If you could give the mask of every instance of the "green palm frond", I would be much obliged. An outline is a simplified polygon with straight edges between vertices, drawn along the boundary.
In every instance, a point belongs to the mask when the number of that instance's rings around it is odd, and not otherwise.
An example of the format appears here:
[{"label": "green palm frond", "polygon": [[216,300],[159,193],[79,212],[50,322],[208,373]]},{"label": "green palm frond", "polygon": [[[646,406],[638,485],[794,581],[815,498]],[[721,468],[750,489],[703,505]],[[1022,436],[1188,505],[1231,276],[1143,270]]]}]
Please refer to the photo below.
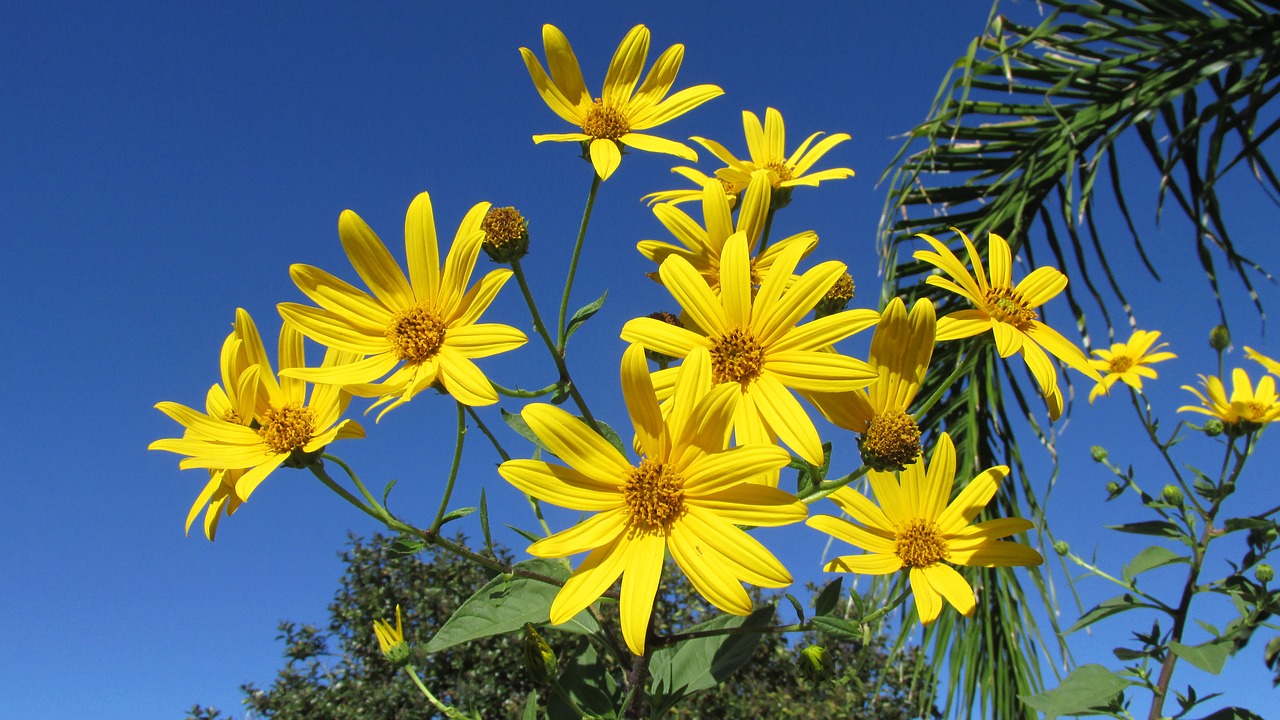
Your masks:
[{"label": "green palm frond", "polygon": [[[1067,302],[1087,345],[1086,302],[1102,313],[1110,333],[1116,303],[1132,323],[1125,285],[1130,278],[1112,272],[1107,263],[1124,234],[1152,276],[1159,278],[1150,257],[1194,253],[1221,308],[1220,264],[1236,277],[1263,315],[1252,282],[1269,275],[1248,258],[1229,230],[1218,191],[1220,179],[1233,170],[1249,170],[1273,202],[1280,198],[1280,180],[1263,151],[1280,127],[1280,105],[1270,103],[1280,90],[1280,0],[1098,0],[1088,3],[1042,0],[1052,13],[1037,26],[1026,26],[996,15],[944,80],[928,120],[913,130],[890,170],[891,187],[880,229],[886,296],[930,297],[943,313],[962,307],[958,298],[923,282],[933,268],[910,258],[922,232],[946,239],[954,225],[968,233],[985,256],[988,232],[998,232],[1032,265],[1052,264],[1071,276]],[[1031,587],[1019,584],[1015,573],[989,571],[969,576],[982,592],[977,618],[965,622],[945,613],[925,636],[936,658],[947,658],[947,706],[990,717],[1033,717],[1016,697],[1042,687],[1041,662],[1051,647],[1064,657],[1061,641],[1036,636],[1030,599],[1053,607],[1053,590],[1047,573],[1031,572]],[[955,439],[962,478],[991,465],[1010,464],[1013,478],[992,508],[993,514],[1021,513],[1042,522],[1043,493],[1026,477],[1012,428],[1044,411],[1037,391],[1024,392],[1023,371],[995,360],[977,362],[950,386],[922,425],[947,429]],[[1153,247],[1138,229],[1125,193],[1136,165],[1131,157],[1147,157],[1159,178],[1157,216],[1169,205],[1191,223],[1187,245]],[[946,375],[990,340],[982,337],[941,344],[922,394],[938,391]],[[1095,207],[1114,208],[1126,228],[1100,231]],[[1034,434],[1052,450],[1052,438],[1033,425]]]}]

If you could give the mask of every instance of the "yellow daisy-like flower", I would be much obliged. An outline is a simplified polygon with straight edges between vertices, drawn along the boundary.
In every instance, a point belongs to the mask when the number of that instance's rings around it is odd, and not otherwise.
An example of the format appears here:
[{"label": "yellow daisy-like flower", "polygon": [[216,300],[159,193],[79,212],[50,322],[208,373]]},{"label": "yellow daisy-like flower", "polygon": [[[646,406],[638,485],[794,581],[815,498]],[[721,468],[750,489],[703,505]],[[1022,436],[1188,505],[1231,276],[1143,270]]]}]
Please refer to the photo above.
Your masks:
[{"label": "yellow daisy-like flower", "polygon": [[791,584],[790,573],[766,548],[737,526],[776,526],[796,522],[807,515],[806,506],[785,492],[746,481],[759,473],[775,471],[788,463],[788,454],[776,445],[754,444],[725,449],[738,394],[725,387],[711,389],[712,361],[706,350],[695,349],[680,369],[672,412],[663,419],[641,346],[633,345],[625,352],[620,370],[624,399],[635,429],[641,460],[634,464],[585,423],[553,405],[530,404],[521,413],[530,428],[568,467],[535,460],[513,460],[502,463],[498,472],[519,489],[542,500],[574,510],[597,513],[577,525],[534,543],[528,550],[533,556],[555,558],[590,551],[552,603],[549,621],[562,624],[597,600],[621,575],[620,620],[625,641],[634,654],[643,655],[652,607],[667,550],[701,595],[721,611],[747,615],[753,606],[741,583],[773,588]]},{"label": "yellow daisy-like flower", "polygon": [[[155,406],[186,428],[182,438],[156,440],[148,448],[187,455],[180,463],[181,468],[205,468],[213,470],[244,470],[235,480],[234,493],[242,501],[247,500],[259,484],[281,464],[304,468],[330,443],[336,440],[364,437],[364,430],[356,421],[339,419],[350,398],[335,385],[314,386],[308,399],[305,381],[283,375],[285,370],[304,367],[303,336],[287,325],[282,327],[279,342],[279,360],[282,374],[277,381],[255,325],[246,311],[237,310],[235,334],[242,342],[248,365],[256,366],[258,386],[253,392],[252,423],[243,423],[244,417],[213,417],[177,403],[161,402]],[[353,360],[352,354],[331,350],[326,353],[323,367],[328,368]],[[250,374],[241,374],[241,383]]]},{"label": "yellow daisy-like flower", "polygon": [[[719,294],[689,261],[678,255],[669,256],[658,270],[664,285],[683,308],[694,329],[680,328],[653,318],[637,318],[626,322],[620,337],[676,359],[688,356],[697,347],[710,352],[715,384],[729,384],[742,395],[732,424],[738,444],[769,443],[779,438],[808,462],[820,466],[824,457],[817,429],[791,391],[844,392],[868,385],[879,376],[868,363],[823,349],[877,323],[880,314],[871,310],[847,310],[797,326],[845,271],[845,264],[835,261],[823,262],[793,281],[792,274],[806,249],[802,243],[792,243],[778,255],[755,289],[746,234],[737,231],[723,244]],[[670,378],[670,371],[660,371],[659,378]]]},{"label": "yellow daisy-like flower", "polygon": [[826,137],[814,144],[824,132],[813,133],[790,155],[786,155],[785,128],[781,114],[773,108],[767,108],[763,127],[757,115],[749,111],[743,111],[743,123],[750,160],[740,160],[718,142],[697,136],[692,138],[728,165],[715,173],[731,187],[745,187],[749,182],[751,175],[758,170],[768,171],[774,191],[783,191],[774,205],[780,207],[786,204],[791,188],[798,186],[818,186],[822,180],[842,179],[854,176],[854,171],[847,168],[835,168],[810,172],[813,165],[835,146],[851,138],[847,133],[837,133]]},{"label": "yellow daisy-like flower", "polygon": [[871,343],[869,363],[877,371],[879,379],[867,388],[836,394],[807,392],[806,396],[833,424],[860,434],[859,445],[864,463],[881,470],[900,469],[914,462],[920,456],[920,429],[908,410],[924,380],[935,343],[936,319],[932,302],[927,299],[917,300],[908,316],[903,300],[894,297],[882,313]]},{"label": "yellow daisy-like flower", "polygon": [[1277,361],[1245,345],[1244,349],[1246,357],[1259,362],[1265,369],[1269,373],[1273,375],[1280,375],[1280,362]]},{"label": "yellow daisy-like flower", "polygon": [[[710,181],[703,187],[702,206],[705,228],[672,204],[659,204],[652,211],[684,247],[656,240],[642,240],[636,245],[641,254],[660,265],[670,256],[679,256],[689,262],[706,280],[715,291],[719,292],[721,258],[725,243],[734,232],[741,232],[747,237],[748,253],[753,253],[760,240],[768,212],[770,190],[767,173],[756,173],[747,189],[735,224],[731,207],[716,181]],[[790,244],[799,243],[805,247],[803,255],[807,256],[816,246],[819,240],[815,232],[804,231],[773,244],[751,260],[753,284],[757,283]]]},{"label": "yellow daisy-like flower", "polygon": [[1091,404],[1097,396],[1108,393],[1116,381],[1121,381],[1138,391],[1142,389],[1142,377],[1157,379],[1157,373],[1147,365],[1175,358],[1175,353],[1159,351],[1168,343],[1155,344],[1161,333],[1157,331],[1135,330],[1127,343],[1114,343],[1109,350],[1101,349],[1092,351],[1098,358],[1089,360],[1090,364],[1103,375],[1102,382],[1094,387],[1089,398]]},{"label": "yellow daisy-like flower", "polygon": [[947,341],[974,336],[989,330],[993,333],[998,353],[1005,358],[1020,353],[1040,387],[1042,394],[1060,409],[1061,396],[1057,388],[1057,372],[1045,351],[1097,382],[1104,382],[1102,377],[1082,351],[1051,327],[1040,321],[1036,309],[1061,293],[1068,281],[1064,274],[1052,267],[1036,268],[1015,286],[1012,282],[1012,253],[1005,239],[993,233],[989,235],[989,281],[975,246],[964,233],[956,229],[964,243],[974,270],[972,274],[952,251],[930,235],[920,234],[935,251],[916,251],[912,257],[940,268],[950,279],[931,274],[926,280],[928,284],[953,292],[969,300],[975,308],[950,313],[937,321],[937,341]]},{"label": "yellow daisy-like flower", "polygon": [[994,567],[1042,565],[1044,559],[1034,548],[1001,539],[1033,528],[1032,523],[1022,518],[994,519],[970,525],[994,495],[1009,469],[1002,465],[980,473],[948,504],[956,468],[955,450],[948,434],[942,433],[927,466],[922,458],[898,475],[872,470],[868,476],[879,506],[851,488],[842,488],[830,496],[855,522],[824,515],[810,517],[806,524],[869,553],[839,557],[826,564],[824,571],[882,575],[907,570],[921,624],[930,625],[941,613],[943,597],[964,616],[973,616],[977,599],[967,581],[949,565]]},{"label": "yellow daisy-like flower", "polygon": [[651,206],[657,203],[668,203],[675,205],[687,202],[701,200],[704,195],[704,188],[708,182],[717,182],[725,198],[731,208],[736,205],[738,194],[747,188],[747,184],[737,186],[730,182],[714,176],[709,176],[695,168],[685,167],[675,167],[670,171],[687,179],[697,187],[693,188],[654,192],[645,195],[640,198]]},{"label": "yellow daisy-like flower", "polygon": [[1271,375],[1262,376],[1255,388],[1244,369],[1236,368],[1232,375],[1233,388],[1229,399],[1221,380],[1215,376],[1200,376],[1203,392],[1190,386],[1181,386],[1198,397],[1202,406],[1181,406],[1178,411],[1196,412],[1221,420],[1231,434],[1241,434],[1254,430],[1280,417],[1280,397],[1277,393],[1275,381]]},{"label": "yellow daisy-like flower", "polygon": [[559,29],[549,24],[543,26],[543,41],[549,76],[531,50],[521,47],[520,52],[538,91],[548,106],[566,121],[581,128],[581,132],[534,135],[534,143],[574,141],[586,144],[592,164],[601,180],[607,180],[621,163],[621,145],[644,151],[670,154],[696,163],[696,152],[684,144],[640,132],[669,121],[722,94],[723,90],[713,85],[699,85],[679,91],[667,97],[683,60],[684,45],[673,45],[661,54],[638,89],[637,84],[648,54],[650,35],[646,27],[638,25],[628,32],[613,57],[606,75],[601,96],[593,99],[586,87],[579,64],[567,39]]},{"label": "yellow daisy-like flower", "polygon": [[382,653],[386,659],[394,663],[398,664],[408,659],[408,648],[403,629],[400,606],[396,605],[396,622],[394,627],[385,619],[375,620],[373,624],[375,635]]},{"label": "yellow daisy-like flower", "polygon": [[511,269],[493,269],[468,291],[467,287],[485,236],[480,226],[491,204],[474,205],[463,220],[441,269],[432,206],[426,191],[413,199],[405,219],[405,241],[409,275],[408,280],[378,236],[356,213],[346,209],[339,218],[339,234],[349,260],[372,293],[367,293],[318,268],[295,263],[289,270],[295,283],[319,308],[283,302],[278,309],[287,324],[325,346],[366,357],[344,366],[286,370],[284,374],[318,383],[339,385],[354,395],[379,398],[374,407],[390,402],[379,417],[437,383],[459,402],[472,407],[497,403],[497,394],[483,372],[471,361],[517,348],[527,341],[525,334],[509,325],[477,322],[511,274]]}]

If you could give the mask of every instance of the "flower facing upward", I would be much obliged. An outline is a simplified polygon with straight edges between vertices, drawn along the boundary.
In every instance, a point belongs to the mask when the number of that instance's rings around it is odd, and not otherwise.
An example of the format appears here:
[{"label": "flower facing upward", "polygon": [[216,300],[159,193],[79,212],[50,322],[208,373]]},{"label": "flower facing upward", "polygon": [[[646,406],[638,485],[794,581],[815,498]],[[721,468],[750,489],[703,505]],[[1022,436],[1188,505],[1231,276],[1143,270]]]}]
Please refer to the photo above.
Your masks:
[{"label": "flower facing upward", "polygon": [[883,312],[872,339],[869,361],[880,378],[867,388],[836,394],[807,392],[806,396],[833,424],[860,434],[859,445],[864,463],[879,470],[902,469],[916,460],[920,453],[920,430],[909,409],[924,379],[933,352],[936,322],[933,304],[927,299],[916,300],[909,316],[901,299],[893,298]]},{"label": "flower facing upward", "polygon": [[1232,375],[1233,388],[1229,399],[1221,380],[1215,376],[1200,376],[1203,392],[1189,386],[1181,386],[1198,397],[1202,406],[1182,406],[1177,411],[1197,412],[1221,420],[1229,434],[1237,436],[1257,429],[1280,417],[1280,397],[1277,393],[1274,377],[1268,375],[1262,376],[1255,389],[1244,369],[1236,368]]},{"label": "flower facing upward", "polygon": [[737,526],[775,526],[796,522],[808,514],[805,505],[781,490],[747,482],[750,477],[779,469],[788,462],[788,454],[776,445],[756,444],[725,449],[738,394],[725,387],[712,389],[710,355],[699,347],[680,368],[672,411],[664,420],[652,385],[642,346],[632,345],[624,354],[621,370],[622,393],[635,429],[641,460],[634,464],[585,423],[553,405],[531,404],[521,412],[533,433],[569,467],[533,460],[510,460],[500,465],[499,474],[519,489],[539,499],[574,510],[596,513],[577,525],[534,543],[527,551],[537,557],[552,558],[590,552],[552,602],[549,621],[562,624],[597,600],[621,574],[620,617],[624,639],[634,654],[643,655],[652,606],[667,550],[701,595],[722,611],[746,616],[753,605],[741,582],[764,587],[782,587],[792,582],[789,572],[766,548]]},{"label": "flower facing upward", "polygon": [[715,174],[731,187],[745,187],[753,173],[759,170],[767,171],[774,191],[783,191],[773,205],[780,207],[786,204],[790,189],[796,186],[818,186],[821,181],[852,177],[855,173],[849,168],[836,168],[809,172],[813,165],[835,146],[850,139],[849,134],[841,133],[830,135],[813,144],[824,132],[813,133],[788,157],[785,148],[785,127],[781,114],[773,108],[767,108],[763,127],[757,115],[749,111],[743,111],[743,123],[750,160],[740,160],[719,143],[705,138],[697,137],[692,138],[728,165]]},{"label": "flower facing upward", "polygon": [[1012,282],[1012,255],[1008,242],[994,233],[989,235],[988,279],[975,246],[963,232],[956,230],[961,236],[973,266],[972,274],[951,250],[930,235],[920,234],[935,251],[916,251],[912,257],[940,268],[950,279],[937,275],[928,276],[926,283],[963,296],[974,305],[974,309],[952,312],[937,321],[937,341],[946,341],[974,336],[989,330],[993,333],[997,350],[1005,358],[1020,353],[1040,387],[1043,395],[1061,408],[1061,396],[1058,390],[1056,369],[1044,351],[1100,383],[1103,379],[1081,350],[1052,328],[1040,321],[1036,309],[1062,292],[1068,282],[1066,276],[1053,267],[1038,267],[1014,286]]},{"label": "flower facing upward", "polygon": [[372,292],[368,294],[318,268],[295,263],[289,273],[300,290],[320,307],[283,302],[278,308],[286,323],[325,346],[367,357],[338,367],[291,369],[284,374],[314,382],[338,385],[355,395],[379,398],[374,406],[389,403],[378,417],[437,383],[459,402],[473,407],[497,402],[496,391],[472,359],[487,357],[516,348],[527,342],[524,333],[508,325],[476,322],[511,275],[511,269],[493,269],[468,291],[467,287],[485,236],[481,226],[490,203],[475,204],[464,218],[441,269],[431,199],[424,191],[412,201],[405,219],[405,239],[409,277],[405,276],[380,239],[356,213],[346,209],[339,218],[339,234],[351,264]]},{"label": "flower facing upward", "polygon": [[[250,376],[256,381],[251,392],[253,400],[249,423],[238,409],[235,416],[213,417],[177,403],[161,402],[156,407],[187,428],[182,438],[156,440],[148,448],[186,454],[179,467],[242,472],[235,478],[234,493],[240,501],[248,500],[255,488],[281,464],[305,468],[324,447],[335,440],[364,437],[363,428],[353,420],[338,421],[350,398],[335,385],[314,386],[308,399],[305,381],[283,375],[277,381],[252,318],[243,310],[237,310],[235,336],[242,342],[247,365],[254,367],[241,374],[238,396],[243,402]],[[280,329],[279,358],[281,372],[304,365],[303,337],[287,324]],[[352,354],[331,350],[325,354],[324,369],[355,359]]]},{"label": "flower facing upward", "polygon": [[892,474],[872,469],[868,476],[879,506],[846,486],[830,496],[855,523],[827,515],[813,516],[805,524],[870,553],[839,557],[826,564],[824,571],[883,575],[907,569],[919,617],[924,626],[933,622],[942,611],[942,597],[963,614],[971,617],[977,604],[971,585],[950,565],[989,567],[1041,565],[1044,558],[1033,548],[1002,539],[1031,528],[1033,523],[1021,518],[994,519],[970,525],[994,495],[1009,469],[1001,465],[978,474],[948,505],[956,468],[955,448],[946,432],[941,435],[927,467],[923,458],[909,466],[895,479]]},{"label": "flower facing upward", "polygon": [[1102,382],[1094,387],[1089,398],[1091,404],[1097,396],[1107,393],[1117,381],[1121,381],[1135,389],[1141,391],[1143,377],[1157,379],[1157,373],[1147,365],[1171,359],[1177,356],[1170,352],[1160,352],[1161,348],[1167,347],[1167,343],[1155,344],[1161,334],[1157,331],[1135,330],[1127,343],[1114,343],[1109,351],[1102,349],[1092,351],[1098,358],[1089,360],[1090,364],[1103,375]]},{"label": "flower facing upward", "polygon": [[[721,259],[726,241],[735,231],[746,235],[749,253],[753,253],[760,240],[768,212],[769,198],[769,181],[766,173],[758,173],[753,176],[744,196],[735,225],[731,207],[717,181],[710,181],[703,187],[702,208],[705,228],[672,204],[659,204],[652,211],[684,247],[654,240],[642,240],[636,245],[641,254],[660,265],[667,257],[680,256],[690,263],[715,291],[719,292]],[[754,285],[791,243],[804,245],[804,255],[808,255],[817,246],[817,233],[806,231],[776,242],[751,259],[751,271]]]},{"label": "flower facing upward", "polygon": [[[779,438],[812,465],[822,465],[824,455],[816,428],[791,391],[842,392],[866,386],[878,377],[874,369],[862,361],[823,349],[875,324],[880,314],[870,310],[848,310],[797,326],[797,322],[810,312],[845,269],[844,263],[830,261],[819,264],[793,281],[792,274],[806,247],[794,242],[781,253],[758,282],[752,276],[746,233],[736,232],[725,242],[721,259],[719,294],[688,260],[676,254],[665,259],[659,271],[663,284],[684,309],[685,318],[695,329],[676,327],[651,318],[637,318],[625,323],[620,337],[671,357],[683,358],[699,347],[710,351],[714,383],[730,385],[742,395],[733,423],[737,444],[767,443]],[[669,371],[660,371],[660,392],[671,375]]]},{"label": "flower facing upward", "polygon": [[544,70],[534,53],[526,48],[519,49],[538,91],[548,106],[563,119],[580,128],[580,132],[537,135],[533,137],[535,143],[572,141],[584,143],[600,180],[607,180],[621,162],[620,144],[642,151],[665,153],[696,162],[696,153],[686,145],[640,132],[669,121],[722,94],[723,90],[713,85],[699,85],[679,91],[667,97],[683,60],[684,45],[673,45],[661,54],[638,89],[637,84],[648,54],[650,35],[646,27],[638,25],[627,33],[609,65],[601,95],[593,99],[586,87],[578,61],[567,39],[559,29],[549,24],[543,26],[543,41],[548,70]]}]

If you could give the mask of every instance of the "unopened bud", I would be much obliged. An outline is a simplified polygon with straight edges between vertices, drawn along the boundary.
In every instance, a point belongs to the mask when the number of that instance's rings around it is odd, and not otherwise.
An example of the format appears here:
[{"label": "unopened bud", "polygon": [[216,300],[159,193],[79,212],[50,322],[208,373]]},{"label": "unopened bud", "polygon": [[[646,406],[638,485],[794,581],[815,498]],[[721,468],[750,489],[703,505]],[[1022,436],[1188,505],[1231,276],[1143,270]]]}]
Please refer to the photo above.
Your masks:
[{"label": "unopened bud", "polygon": [[855,286],[851,275],[845,271],[835,282],[815,307],[815,319],[825,317],[845,310],[855,295]]},{"label": "unopened bud", "polygon": [[1106,484],[1106,489],[1109,494],[1113,496],[1118,494],[1122,489],[1121,485],[1115,481],[1111,481]]},{"label": "unopened bud", "polygon": [[828,652],[823,646],[811,645],[802,649],[796,661],[797,668],[802,677],[812,682],[821,682],[829,679],[833,673],[833,667]]},{"label": "unopened bud", "polygon": [[1222,351],[1226,349],[1230,346],[1231,342],[1230,334],[1228,328],[1224,325],[1218,325],[1213,328],[1210,333],[1209,341],[1210,347],[1217,351]]},{"label": "unopened bud", "polygon": [[557,667],[556,657],[549,645],[540,635],[531,623],[526,623],[524,627],[525,631],[523,645],[525,664],[531,676],[536,683],[544,683],[556,675]]},{"label": "unopened bud", "polygon": [[1108,453],[1106,449],[1096,445],[1091,447],[1091,457],[1095,462],[1102,463],[1108,459]]},{"label": "unopened bud", "polygon": [[509,263],[522,257],[527,254],[529,241],[528,223],[514,207],[490,208],[480,226],[485,235],[482,247],[491,260],[497,263]]},{"label": "unopened bud", "polygon": [[[675,315],[671,313],[663,311],[650,313],[647,317],[659,320],[670,325],[682,328],[684,327],[679,318]],[[665,366],[677,360],[674,357],[648,349],[645,349],[645,356],[650,360],[660,365]]]},{"label": "unopened bud", "polygon": [[1056,553],[1060,556],[1066,556],[1070,551],[1070,547],[1068,541],[1055,541],[1053,547]]},{"label": "unopened bud", "polygon": [[1170,505],[1177,506],[1181,506],[1184,500],[1184,494],[1179,486],[1171,484],[1167,484],[1162,491],[1162,497],[1164,501]]},{"label": "unopened bud", "polygon": [[1265,563],[1261,563],[1255,569],[1255,578],[1261,583],[1267,583],[1274,579],[1275,573],[1271,565]]},{"label": "unopened bud", "polygon": [[1225,424],[1219,419],[1214,418],[1207,421],[1202,428],[1204,433],[1209,437],[1215,437],[1223,433],[1225,429]]},{"label": "unopened bud", "polygon": [[381,651],[387,661],[394,666],[399,667],[408,663],[411,658],[411,649],[404,636],[400,606],[396,606],[396,623],[394,627],[385,619],[375,620],[373,624],[376,638],[378,640]]}]

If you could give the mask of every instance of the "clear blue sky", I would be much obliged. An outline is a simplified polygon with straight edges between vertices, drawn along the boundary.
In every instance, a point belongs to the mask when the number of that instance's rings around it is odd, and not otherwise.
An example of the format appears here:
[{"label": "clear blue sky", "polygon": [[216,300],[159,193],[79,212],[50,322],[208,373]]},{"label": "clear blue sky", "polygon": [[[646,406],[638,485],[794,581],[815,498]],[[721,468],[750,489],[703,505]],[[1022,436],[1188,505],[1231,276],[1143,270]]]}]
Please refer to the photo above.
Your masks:
[{"label": "clear blue sky", "polygon": [[[518,205],[531,220],[535,292],[552,307],[591,175],[570,144],[533,145],[529,135],[569,129],[538,98],[516,51],[522,44],[541,53],[540,24],[556,23],[572,40],[590,87],[598,88],[616,43],[641,21],[653,32],[651,56],[676,41],[687,45],[678,87],[715,82],[727,93],[662,130],[665,137],[711,136],[743,152],[740,112],[777,107],[787,120],[790,146],[816,129],[854,135],[824,162],[857,169],[857,178],[797,192],[773,232],[818,231],[821,254],[846,260],[868,307],[878,286],[873,241],[886,190],[875,182],[900,145],[896,137],[924,118],[945,69],[985,24],[988,3],[935,1],[901,4],[799,4],[662,2],[631,6],[397,3],[357,8],[335,4],[182,3],[119,7],[88,3],[11,6],[0,29],[0,192],[7,280],[0,286],[10,350],[2,356],[6,501],[0,508],[5,603],[0,618],[0,717],[172,718],[196,702],[239,713],[240,682],[269,683],[280,663],[278,619],[325,624],[347,531],[368,535],[378,528],[302,472],[277,471],[236,516],[223,522],[217,543],[182,534],[182,520],[205,479],[146,445],[179,429],[151,406],[162,399],[201,406],[237,305],[248,309],[271,339],[279,327],[276,302],[303,299],[288,279],[288,264],[304,261],[354,280],[335,232],[339,212],[354,208],[399,256],[404,212],[416,192],[431,191],[441,236],[450,237],[466,209],[479,200]],[[610,289],[607,307],[575,340],[575,374],[614,425],[625,425],[616,384],[622,321],[672,304],[642,273],[653,268],[632,249],[638,240],[668,236],[639,198],[644,192],[681,186],[667,157],[637,153],[605,184],[593,219],[576,305]],[[398,478],[393,509],[429,523],[450,445],[454,410],[447,399],[424,395],[370,428],[370,439],[333,446],[374,485]],[[1154,233],[1177,251],[1156,261],[1169,276],[1154,294],[1134,298],[1139,322],[1163,330],[1182,358],[1162,366],[1157,398],[1167,416],[1191,398],[1176,387],[1211,369],[1203,338],[1215,319],[1207,286],[1193,272],[1185,231],[1174,222]],[[1131,517],[1099,506],[1106,477],[1084,457],[1128,405],[1078,408],[1063,430],[1066,464],[1050,515],[1057,533],[1082,548],[1105,541],[1095,523]],[[470,444],[456,506],[473,504],[483,486],[500,522],[532,526],[524,500],[493,473],[494,455],[479,441]],[[1274,269],[1280,254],[1268,244],[1276,211],[1242,188],[1239,226],[1255,259]],[[506,385],[541,386],[553,371],[532,343],[517,360],[494,358],[481,366]],[[815,576],[822,540],[809,531],[787,537],[808,548],[783,555],[798,578]],[[489,317],[528,328],[512,282]],[[1259,693],[1269,691],[1257,641],[1238,662]],[[1249,341],[1278,355],[1232,285]],[[843,437],[843,468],[856,464],[851,438]],[[1030,450],[1029,470],[1047,472],[1048,462]],[[1036,9],[1022,2],[1009,10],[1027,19]],[[1262,302],[1274,308],[1276,288],[1266,285]]]}]

